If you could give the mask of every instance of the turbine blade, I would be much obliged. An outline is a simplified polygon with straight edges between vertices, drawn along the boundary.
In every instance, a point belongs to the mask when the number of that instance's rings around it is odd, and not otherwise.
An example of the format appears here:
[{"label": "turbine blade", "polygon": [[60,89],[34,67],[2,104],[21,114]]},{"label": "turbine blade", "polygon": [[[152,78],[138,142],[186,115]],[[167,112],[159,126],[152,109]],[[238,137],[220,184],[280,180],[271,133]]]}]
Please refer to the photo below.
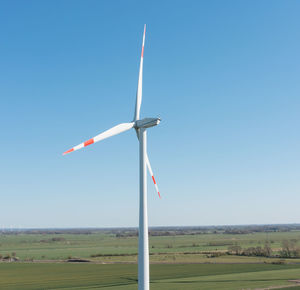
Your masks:
[{"label": "turbine blade", "polygon": [[132,123],[122,123],[113,127],[86,141],[64,152],[63,155],[80,149],[87,146],[105,139],[121,133],[133,128],[134,124],[134,122],[130,122]]},{"label": "turbine blade", "polygon": [[146,154],[146,162],[149,172],[151,176],[156,190],[159,196],[160,199],[161,197],[156,181],[154,177],[152,169],[150,163],[148,156],[148,154]]},{"label": "turbine blade", "polygon": [[138,85],[136,97],[136,103],[135,110],[134,121],[139,120],[140,116],[140,110],[142,99],[142,88],[143,70],[143,61],[144,49],[145,39],[146,25],[144,25],[144,29],[142,47],[141,56],[139,72]]},{"label": "turbine blade", "polygon": [[[160,199],[161,197],[156,181],[154,177],[154,176],[150,163],[147,152],[146,155],[146,162],[149,173],[150,174],[156,190],[159,196]],[[140,135],[139,129],[136,129],[136,133],[138,140]]]}]

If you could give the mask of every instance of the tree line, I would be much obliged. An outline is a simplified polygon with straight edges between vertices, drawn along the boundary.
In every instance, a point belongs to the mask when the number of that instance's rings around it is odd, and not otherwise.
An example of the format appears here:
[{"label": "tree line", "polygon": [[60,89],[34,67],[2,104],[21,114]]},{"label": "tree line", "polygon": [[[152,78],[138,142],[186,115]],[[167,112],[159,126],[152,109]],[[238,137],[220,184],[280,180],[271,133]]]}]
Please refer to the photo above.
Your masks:
[{"label": "tree line", "polygon": [[260,246],[244,248],[238,245],[233,245],[228,247],[228,254],[242,256],[250,256],[269,257],[290,258],[299,258],[300,256],[300,248],[297,244],[297,240],[283,240],[282,243],[280,252],[274,253],[271,247],[269,242],[266,242],[264,246],[262,247]]}]

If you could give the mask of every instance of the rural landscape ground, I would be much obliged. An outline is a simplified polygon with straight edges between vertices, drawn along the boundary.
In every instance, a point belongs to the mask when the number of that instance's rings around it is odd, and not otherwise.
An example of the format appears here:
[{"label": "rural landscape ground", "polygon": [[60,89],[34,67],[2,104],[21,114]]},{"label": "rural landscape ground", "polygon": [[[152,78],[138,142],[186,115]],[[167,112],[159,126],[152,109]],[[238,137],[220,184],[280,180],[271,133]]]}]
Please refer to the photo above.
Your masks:
[{"label": "rural landscape ground", "polygon": [[[174,228],[154,228],[150,230],[150,257],[151,289],[294,289],[300,289],[300,225],[267,225],[261,226],[204,227]],[[137,250],[138,242],[136,229],[40,229],[38,230],[3,230],[0,234],[0,289],[121,289],[137,289]]]}]

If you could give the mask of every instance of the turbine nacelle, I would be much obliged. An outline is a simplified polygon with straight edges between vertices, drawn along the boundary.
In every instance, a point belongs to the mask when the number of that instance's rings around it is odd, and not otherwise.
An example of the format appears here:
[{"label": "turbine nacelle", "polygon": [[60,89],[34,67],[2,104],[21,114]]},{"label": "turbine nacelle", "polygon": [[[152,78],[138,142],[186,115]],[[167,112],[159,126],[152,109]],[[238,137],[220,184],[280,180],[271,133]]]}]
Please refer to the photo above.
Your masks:
[{"label": "turbine nacelle", "polygon": [[138,129],[141,128],[149,128],[155,126],[159,124],[161,120],[160,118],[146,118],[139,120],[135,121],[134,128]]}]

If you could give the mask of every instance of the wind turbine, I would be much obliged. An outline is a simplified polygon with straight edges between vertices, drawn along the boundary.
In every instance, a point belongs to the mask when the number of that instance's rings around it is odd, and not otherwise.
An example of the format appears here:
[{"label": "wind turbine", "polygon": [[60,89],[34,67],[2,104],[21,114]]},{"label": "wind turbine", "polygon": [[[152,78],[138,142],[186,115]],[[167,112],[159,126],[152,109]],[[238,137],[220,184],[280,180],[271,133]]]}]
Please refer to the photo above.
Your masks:
[{"label": "wind turbine", "polygon": [[147,128],[155,126],[160,123],[160,118],[148,118],[140,119],[140,111],[142,99],[143,62],[146,26],[145,24],[144,29],[139,74],[134,118],[132,122],[119,124],[80,144],[64,152],[63,155],[75,151],[92,144],[113,136],[134,128],[136,132],[139,142],[139,152],[140,186],[139,209],[139,238],[138,261],[138,290],[149,290],[149,252],[148,229],[147,200],[147,179],[146,172],[148,168],[157,192],[160,198],[160,193],[154,177],[147,153]]}]

